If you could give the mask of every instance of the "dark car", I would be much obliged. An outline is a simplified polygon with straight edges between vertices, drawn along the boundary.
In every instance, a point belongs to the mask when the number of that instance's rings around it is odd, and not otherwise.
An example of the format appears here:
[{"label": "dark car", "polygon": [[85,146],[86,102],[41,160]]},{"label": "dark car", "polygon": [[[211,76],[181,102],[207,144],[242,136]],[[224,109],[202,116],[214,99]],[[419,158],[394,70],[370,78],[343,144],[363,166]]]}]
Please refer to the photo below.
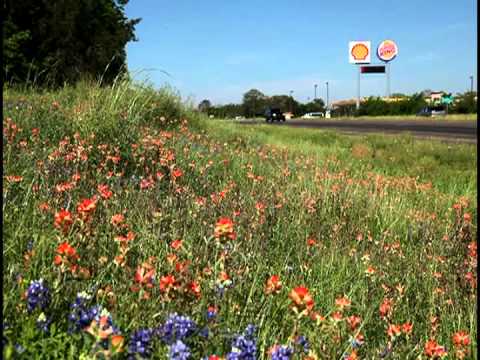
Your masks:
[{"label": "dark car", "polygon": [[267,108],[265,112],[265,118],[266,122],[281,121],[285,121],[285,117],[279,108]]},{"label": "dark car", "polygon": [[446,113],[445,109],[441,106],[436,106],[434,107],[426,107],[421,109],[416,115],[419,116],[433,117],[436,116],[446,115]]}]

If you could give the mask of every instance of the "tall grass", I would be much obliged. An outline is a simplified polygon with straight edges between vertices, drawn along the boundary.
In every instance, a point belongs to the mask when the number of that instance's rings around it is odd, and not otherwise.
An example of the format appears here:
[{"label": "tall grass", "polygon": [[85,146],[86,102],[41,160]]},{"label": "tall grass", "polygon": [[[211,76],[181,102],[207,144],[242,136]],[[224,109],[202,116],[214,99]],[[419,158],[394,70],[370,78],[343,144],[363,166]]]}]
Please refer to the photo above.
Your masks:
[{"label": "tall grass", "polygon": [[[4,240],[3,303],[4,358],[90,358],[140,356],[136,338],[154,359],[174,358],[175,346],[165,336],[167,317],[175,312],[191,317],[197,328],[183,337],[175,335],[189,350],[191,359],[203,359],[214,354],[231,360],[246,343],[238,336],[250,323],[258,327],[250,341],[256,344],[255,358],[267,359],[279,344],[295,349],[294,359],[361,357],[417,358],[430,356],[428,344],[436,343],[438,354],[445,350],[453,358],[461,353],[474,358],[477,332],[475,319],[476,275],[476,177],[471,176],[476,162],[474,147],[420,143],[407,136],[393,141],[377,137],[349,138],[330,132],[242,126],[208,121],[193,114],[172,92],[119,81],[110,88],[85,83],[55,92],[5,90],[4,108]],[[116,334],[94,332],[101,317],[85,314],[88,323],[71,330],[80,320],[68,318],[81,291],[91,296],[84,306],[92,311],[94,304],[107,310],[105,329],[114,324]],[[51,294],[44,308],[28,309],[28,304],[39,297],[32,293],[32,281],[42,278]],[[458,345],[452,336],[465,331],[469,344]],[[313,301],[297,298],[303,285]],[[269,292],[271,276],[278,275],[281,282]],[[297,342],[302,335],[309,340],[309,350]],[[69,212],[72,222],[61,218],[61,209]],[[150,333],[138,340],[139,330]],[[391,333],[398,324],[401,333]]]}]

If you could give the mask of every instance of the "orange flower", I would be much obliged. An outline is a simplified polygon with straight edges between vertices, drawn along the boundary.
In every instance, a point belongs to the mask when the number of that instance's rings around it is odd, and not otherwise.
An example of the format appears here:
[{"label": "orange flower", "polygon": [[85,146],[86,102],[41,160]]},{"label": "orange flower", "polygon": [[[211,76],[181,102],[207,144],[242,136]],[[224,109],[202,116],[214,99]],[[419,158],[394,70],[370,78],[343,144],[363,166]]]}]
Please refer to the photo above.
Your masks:
[{"label": "orange flower", "polygon": [[17,183],[22,181],[24,177],[15,175],[11,175],[9,176],[5,176],[5,177],[8,182]]},{"label": "orange flower", "polygon": [[406,335],[411,334],[413,328],[413,324],[409,322],[407,322],[402,325],[402,330]]},{"label": "orange flower", "polygon": [[434,358],[439,357],[443,357],[447,355],[447,353],[444,347],[439,345],[435,340],[428,340],[425,345],[424,351],[426,356]]},{"label": "orange flower", "polygon": [[309,292],[308,288],[301,286],[299,287],[293,288],[289,294],[289,298],[293,301],[295,309],[297,305],[298,307],[302,308],[300,309],[305,308],[308,312],[312,309],[314,305],[314,301]]},{"label": "orange flower", "polygon": [[177,250],[182,247],[182,245],[183,241],[179,239],[176,239],[178,240],[173,241],[170,246],[175,250]]},{"label": "orange flower", "polygon": [[282,284],[278,275],[272,275],[267,281],[265,287],[265,293],[268,294],[275,294],[279,293],[282,287]]},{"label": "orange flower", "polygon": [[120,214],[116,214],[111,217],[111,224],[115,226],[117,226],[123,222],[124,222],[124,215]]},{"label": "orange flower", "polygon": [[76,262],[79,258],[78,254],[77,254],[75,249],[67,242],[63,242],[58,246],[56,250],[57,254],[54,259],[54,264],[57,266],[62,266],[62,271],[63,273],[64,267],[68,267],[72,273],[76,272],[78,266]]},{"label": "orange flower", "polygon": [[392,309],[393,300],[391,299],[386,298],[382,303],[379,308],[380,314],[381,317],[383,318],[387,316],[391,313]]},{"label": "orange flower", "polygon": [[183,173],[181,169],[176,169],[174,170],[173,170],[171,174],[172,174],[172,178],[175,180],[183,175]]},{"label": "orange flower", "polygon": [[66,233],[73,222],[72,214],[68,211],[63,209],[54,214],[54,226],[59,229],[62,229],[63,232]]},{"label": "orange flower", "polygon": [[452,337],[452,340],[454,344],[455,347],[463,346],[467,346],[470,344],[470,340],[469,335],[467,332],[463,331],[458,331],[460,332],[456,332]]},{"label": "orange flower", "polygon": [[188,285],[188,289],[196,298],[200,298],[201,296],[201,288],[197,281],[193,281]]},{"label": "orange flower", "polygon": [[233,226],[234,224],[232,220],[228,218],[225,217],[221,217],[217,222],[215,228],[214,234],[215,238],[219,239],[222,238],[228,238],[232,240],[235,240],[236,236]]},{"label": "orange flower", "polygon": [[307,245],[308,247],[312,247],[316,245],[316,240],[314,238],[311,238],[307,239]]},{"label": "orange flower", "polygon": [[335,301],[336,306],[342,311],[343,309],[348,307],[351,305],[351,301],[346,297],[344,296],[345,297],[337,298]]},{"label": "orange flower", "polygon": [[401,333],[401,326],[399,325],[390,324],[387,330],[387,332],[388,336],[392,338],[393,337],[399,336]]},{"label": "orange flower", "polygon": [[331,314],[331,319],[335,322],[341,321],[343,317],[341,312],[339,311],[337,311]]},{"label": "orange flower", "polygon": [[165,275],[167,276],[162,276],[160,279],[160,290],[163,292],[167,292],[177,287],[177,283],[175,277],[172,275]]},{"label": "orange flower", "polygon": [[83,199],[77,207],[77,211],[80,215],[82,219],[84,219],[88,218],[91,213],[96,209],[96,206],[97,200],[95,196],[94,197],[90,199]]},{"label": "orange flower", "polygon": [[347,323],[349,326],[351,331],[354,331],[361,322],[361,318],[359,316],[353,315],[346,318],[347,322]]},{"label": "orange flower", "polygon": [[101,184],[99,185],[98,185],[97,189],[102,197],[102,198],[106,200],[110,198],[114,194],[110,190],[108,186],[109,185]]},{"label": "orange flower", "polygon": [[145,263],[141,266],[137,267],[134,278],[136,282],[149,288],[153,288],[153,281],[155,273],[155,269],[149,264]]}]

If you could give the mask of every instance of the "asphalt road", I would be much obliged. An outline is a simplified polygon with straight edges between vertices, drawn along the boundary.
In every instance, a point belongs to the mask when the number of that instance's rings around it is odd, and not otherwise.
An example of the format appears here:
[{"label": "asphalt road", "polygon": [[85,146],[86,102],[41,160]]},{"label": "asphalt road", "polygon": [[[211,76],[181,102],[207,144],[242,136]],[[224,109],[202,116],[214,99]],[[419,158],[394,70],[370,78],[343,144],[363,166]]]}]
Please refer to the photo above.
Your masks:
[{"label": "asphalt road", "polygon": [[[437,138],[445,140],[473,143],[477,142],[477,121],[451,121],[439,119],[398,120],[384,120],[380,119],[370,120],[344,120],[340,119],[330,120],[325,119],[317,120],[292,119],[281,122],[267,123],[271,126],[287,126],[308,128],[329,129],[333,129],[348,133],[379,133],[390,134],[409,133],[415,137],[426,138]],[[264,121],[260,121],[246,120],[240,122],[244,124],[268,124]]]}]

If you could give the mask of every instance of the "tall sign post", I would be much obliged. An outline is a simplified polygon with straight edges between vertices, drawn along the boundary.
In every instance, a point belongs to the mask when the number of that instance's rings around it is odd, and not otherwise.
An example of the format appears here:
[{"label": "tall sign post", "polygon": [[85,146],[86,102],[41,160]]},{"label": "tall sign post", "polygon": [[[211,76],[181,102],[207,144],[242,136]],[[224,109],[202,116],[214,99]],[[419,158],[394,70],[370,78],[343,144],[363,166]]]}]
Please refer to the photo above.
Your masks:
[{"label": "tall sign post", "polygon": [[[360,64],[369,64],[371,61],[371,41],[349,41],[349,62],[357,65]],[[360,104],[360,68],[358,69],[357,86],[357,96],[356,107],[358,111]]]},{"label": "tall sign post", "polygon": [[398,47],[394,41],[390,40],[384,40],[378,45],[377,50],[377,56],[380,60],[384,62],[386,66],[386,96],[390,98],[390,75],[391,71],[389,62],[395,58],[398,54]]}]

